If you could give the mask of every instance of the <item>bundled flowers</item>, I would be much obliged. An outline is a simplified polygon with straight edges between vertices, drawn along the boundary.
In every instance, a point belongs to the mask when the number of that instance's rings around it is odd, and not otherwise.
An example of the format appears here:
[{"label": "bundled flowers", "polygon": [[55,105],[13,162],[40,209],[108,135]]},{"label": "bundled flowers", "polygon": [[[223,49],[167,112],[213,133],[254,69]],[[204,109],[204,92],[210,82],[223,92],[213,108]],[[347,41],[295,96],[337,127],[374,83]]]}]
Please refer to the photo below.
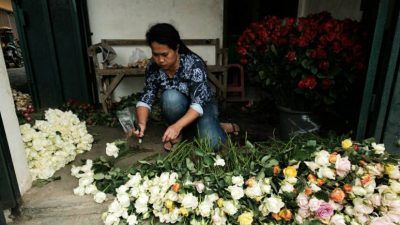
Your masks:
[{"label": "bundled flowers", "polygon": [[311,110],[326,106],[330,106],[337,101],[348,100],[351,91],[357,88],[366,70],[367,56],[365,46],[366,34],[362,30],[360,24],[354,21],[333,19],[328,13],[325,12],[302,18],[286,18],[280,19],[275,16],[270,16],[260,21],[251,23],[237,41],[237,50],[248,73],[270,90],[278,105],[296,109]]},{"label": "bundled flowers", "polygon": [[20,126],[21,135],[25,146],[25,150],[31,175],[33,179],[45,179],[49,178],[58,170],[63,167],[68,163],[74,160],[76,155],[90,150],[93,142],[93,137],[88,133],[84,122],[80,122],[76,115],[69,111],[68,112],[64,112],[57,109],[48,109],[45,113],[45,120],[36,120],[33,126],[27,123]]},{"label": "bundled flowers", "polygon": [[27,122],[31,122],[32,120],[32,113],[35,111],[33,106],[31,98],[29,94],[25,94],[14,89],[12,89],[12,94],[14,101],[15,106],[17,113],[21,120],[22,118]]},{"label": "bundled flowers", "polygon": [[[378,144],[371,140],[360,143],[345,138],[339,145],[330,146],[319,144],[313,140],[294,145],[289,143],[261,145],[248,145],[241,149],[231,146],[232,152],[216,154],[203,147],[186,144],[179,146],[173,154],[152,163],[142,161],[128,170],[126,174],[116,173],[116,169],[109,167],[110,172],[104,171],[104,165],[110,165],[104,159],[93,162],[89,161],[81,167],[73,167],[73,175],[79,178],[79,187],[73,191],[79,195],[86,193],[99,193],[92,185],[100,186],[121,184],[108,192],[116,196],[102,217],[104,224],[110,225],[122,223],[132,225],[157,218],[161,223],[200,225],[211,224],[219,225],[230,224],[238,224],[243,225],[258,224],[262,225],[285,224],[377,225],[400,224],[400,173],[398,161],[395,156],[387,153],[383,144]],[[105,177],[111,175],[115,177],[106,184],[99,176]],[[274,148],[282,148],[282,150],[270,151]]]}]

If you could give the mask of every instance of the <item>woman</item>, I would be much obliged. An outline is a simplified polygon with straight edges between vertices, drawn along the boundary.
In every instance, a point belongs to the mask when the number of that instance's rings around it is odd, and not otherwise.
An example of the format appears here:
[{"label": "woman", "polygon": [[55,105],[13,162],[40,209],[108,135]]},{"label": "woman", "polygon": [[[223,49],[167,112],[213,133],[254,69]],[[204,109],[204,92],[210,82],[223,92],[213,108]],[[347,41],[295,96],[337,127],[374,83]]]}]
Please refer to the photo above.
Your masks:
[{"label": "woman", "polygon": [[178,32],[172,25],[165,23],[160,23],[151,27],[146,34],[146,40],[152,51],[152,58],[146,70],[146,77],[144,90],[140,100],[136,106],[137,119],[140,130],[134,131],[138,138],[142,138],[146,130],[146,126],[151,108],[159,90],[161,93],[161,106],[163,115],[166,121],[169,125],[163,134],[162,141],[166,150],[170,150],[182,133],[185,138],[196,134],[201,138],[208,138],[213,149],[218,149],[220,143],[224,143],[226,139],[226,134],[219,124],[217,104],[213,101],[213,95],[207,81],[207,71],[206,66],[201,57],[191,51],[182,41]]}]

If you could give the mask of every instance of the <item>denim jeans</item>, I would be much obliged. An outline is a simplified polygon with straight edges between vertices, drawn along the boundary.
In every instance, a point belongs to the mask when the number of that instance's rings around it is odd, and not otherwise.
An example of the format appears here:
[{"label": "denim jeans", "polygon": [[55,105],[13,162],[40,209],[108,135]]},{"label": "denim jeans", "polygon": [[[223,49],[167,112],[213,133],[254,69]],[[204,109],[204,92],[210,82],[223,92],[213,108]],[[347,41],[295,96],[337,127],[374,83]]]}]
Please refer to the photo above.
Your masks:
[{"label": "denim jeans", "polygon": [[[218,115],[218,108],[216,103],[210,101],[203,109],[203,115],[197,119],[191,124],[182,130],[182,135],[184,139],[188,139],[193,137],[195,135],[200,138],[209,140],[212,148],[217,151],[221,143],[225,143],[226,139],[226,134],[220,126]],[[162,93],[161,100],[161,106],[164,118],[168,124],[173,124],[178,120],[185,115],[189,108],[191,103],[189,98],[176,90],[170,89],[172,90],[166,90]]]}]

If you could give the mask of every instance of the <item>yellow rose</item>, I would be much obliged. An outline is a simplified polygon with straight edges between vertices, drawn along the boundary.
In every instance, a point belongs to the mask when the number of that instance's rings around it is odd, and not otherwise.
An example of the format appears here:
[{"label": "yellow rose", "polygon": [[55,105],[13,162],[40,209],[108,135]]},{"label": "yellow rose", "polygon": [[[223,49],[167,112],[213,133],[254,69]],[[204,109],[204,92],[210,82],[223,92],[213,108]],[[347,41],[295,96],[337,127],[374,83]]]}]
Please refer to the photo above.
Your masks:
[{"label": "yellow rose", "polygon": [[253,213],[251,212],[246,212],[242,213],[238,218],[238,221],[240,225],[248,225],[252,224],[253,218]]},{"label": "yellow rose", "polygon": [[395,170],[395,166],[392,164],[388,164],[384,166],[385,172],[386,174],[391,175],[394,171]]},{"label": "yellow rose", "polygon": [[346,139],[341,142],[343,150],[344,149],[345,150],[349,149],[352,145],[352,143],[351,139]]},{"label": "yellow rose", "polygon": [[286,167],[283,171],[283,172],[286,178],[287,177],[296,177],[297,175],[297,171],[295,167],[293,166],[290,166]]},{"label": "yellow rose", "polygon": [[180,214],[184,217],[187,217],[189,214],[188,210],[186,208],[182,207],[179,209]]},{"label": "yellow rose", "polygon": [[217,201],[217,203],[218,207],[222,208],[224,204],[224,200],[221,198],[220,197]]},{"label": "yellow rose", "polygon": [[170,210],[173,209],[173,201],[169,200],[166,200],[164,204],[165,207]]}]

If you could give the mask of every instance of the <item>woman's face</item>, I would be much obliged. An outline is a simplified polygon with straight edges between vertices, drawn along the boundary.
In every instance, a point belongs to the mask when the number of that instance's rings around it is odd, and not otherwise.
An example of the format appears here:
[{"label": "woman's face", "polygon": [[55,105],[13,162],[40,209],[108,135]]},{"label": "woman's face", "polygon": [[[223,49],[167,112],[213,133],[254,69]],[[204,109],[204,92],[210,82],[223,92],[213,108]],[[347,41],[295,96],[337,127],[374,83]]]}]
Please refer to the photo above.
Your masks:
[{"label": "woman's face", "polygon": [[152,42],[150,48],[151,46],[152,53],[152,57],[157,65],[163,69],[166,70],[173,70],[176,68],[174,68],[177,62],[178,56],[178,49],[174,50],[169,47],[169,46],[156,42]]}]

